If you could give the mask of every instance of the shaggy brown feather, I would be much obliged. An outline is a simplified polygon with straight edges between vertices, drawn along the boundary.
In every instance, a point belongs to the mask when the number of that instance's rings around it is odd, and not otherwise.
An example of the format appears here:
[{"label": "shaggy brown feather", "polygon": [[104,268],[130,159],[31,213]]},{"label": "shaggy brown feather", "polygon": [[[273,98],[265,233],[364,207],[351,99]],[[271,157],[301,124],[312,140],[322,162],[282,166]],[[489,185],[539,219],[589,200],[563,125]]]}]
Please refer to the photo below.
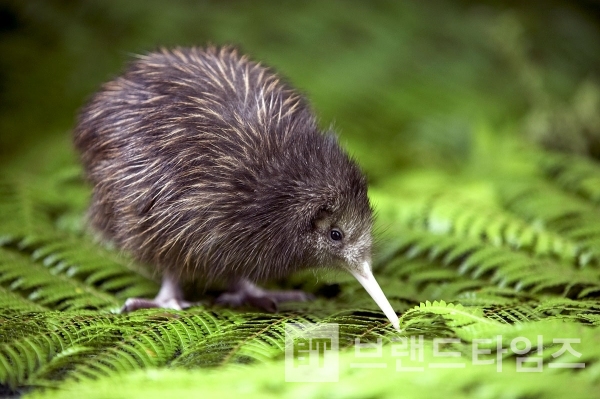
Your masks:
[{"label": "shaggy brown feather", "polygon": [[[92,226],[107,239],[161,273],[168,271],[178,279],[235,280],[246,278],[252,281],[283,277],[291,272],[309,267],[344,266],[370,260],[372,213],[367,196],[367,183],[358,166],[340,147],[333,133],[320,131],[306,100],[266,67],[243,56],[230,46],[165,50],[138,57],[123,75],[106,84],[81,111],[74,135],[93,193],[89,215]],[[343,243],[333,242],[327,234],[336,226],[343,231]]]}]

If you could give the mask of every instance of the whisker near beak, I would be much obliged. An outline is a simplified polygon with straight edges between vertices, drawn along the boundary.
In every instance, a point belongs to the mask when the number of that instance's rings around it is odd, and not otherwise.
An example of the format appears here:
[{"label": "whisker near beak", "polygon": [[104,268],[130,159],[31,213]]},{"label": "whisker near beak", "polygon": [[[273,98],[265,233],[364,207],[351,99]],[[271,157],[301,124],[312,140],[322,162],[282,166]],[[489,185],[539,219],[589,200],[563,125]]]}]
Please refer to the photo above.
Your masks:
[{"label": "whisker near beak", "polygon": [[351,273],[365,289],[374,300],[390,321],[392,325],[396,330],[400,331],[399,324],[399,319],[379,285],[373,276],[369,262],[365,262],[360,266],[362,266],[360,270],[350,270]]}]

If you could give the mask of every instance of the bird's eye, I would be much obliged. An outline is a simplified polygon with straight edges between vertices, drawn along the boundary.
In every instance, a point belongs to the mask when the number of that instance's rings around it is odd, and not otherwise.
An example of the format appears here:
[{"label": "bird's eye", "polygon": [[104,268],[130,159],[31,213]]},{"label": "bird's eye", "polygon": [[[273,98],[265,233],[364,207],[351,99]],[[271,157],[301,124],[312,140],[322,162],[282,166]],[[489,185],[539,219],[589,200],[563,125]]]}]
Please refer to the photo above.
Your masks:
[{"label": "bird's eye", "polygon": [[330,230],[330,238],[335,241],[339,241],[343,239],[343,235],[341,231],[339,229],[335,228],[334,228]]}]

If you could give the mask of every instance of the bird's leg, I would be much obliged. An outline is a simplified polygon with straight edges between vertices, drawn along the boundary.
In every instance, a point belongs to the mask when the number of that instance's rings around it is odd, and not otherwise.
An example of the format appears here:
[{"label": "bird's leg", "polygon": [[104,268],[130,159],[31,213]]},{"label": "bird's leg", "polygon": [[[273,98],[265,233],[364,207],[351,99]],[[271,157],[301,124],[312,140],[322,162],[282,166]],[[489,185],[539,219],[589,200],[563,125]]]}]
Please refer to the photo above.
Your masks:
[{"label": "bird's leg", "polygon": [[234,282],[229,286],[229,291],[222,294],[217,298],[216,303],[227,305],[234,307],[240,306],[246,304],[266,311],[273,312],[277,311],[277,304],[282,302],[295,301],[306,301],[314,299],[314,295],[298,290],[289,290],[285,291],[269,290],[263,289],[246,279],[242,279]]},{"label": "bird's leg", "polygon": [[162,284],[159,292],[154,299],[134,298],[128,298],[121,309],[121,313],[147,308],[163,308],[181,310],[189,307],[192,305],[183,299],[183,295],[179,281],[179,280],[167,272],[164,273],[162,280]]}]

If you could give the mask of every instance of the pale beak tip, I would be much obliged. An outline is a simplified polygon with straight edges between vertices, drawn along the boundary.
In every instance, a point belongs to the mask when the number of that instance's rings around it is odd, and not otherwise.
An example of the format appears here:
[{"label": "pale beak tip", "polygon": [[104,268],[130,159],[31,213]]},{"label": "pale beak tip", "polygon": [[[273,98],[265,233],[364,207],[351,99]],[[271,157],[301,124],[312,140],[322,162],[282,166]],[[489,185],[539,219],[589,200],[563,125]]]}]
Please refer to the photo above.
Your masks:
[{"label": "pale beak tip", "polygon": [[402,332],[402,331],[399,326],[399,321],[396,317],[394,320],[390,320],[391,323],[395,330],[399,331],[397,332]]},{"label": "pale beak tip", "polygon": [[380,307],[384,313],[388,318],[394,329],[400,332],[399,321],[398,317],[372,274],[370,266],[368,262],[364,262],[362,270],[358,271],[351,271],[354,276],[361,284]]}]

